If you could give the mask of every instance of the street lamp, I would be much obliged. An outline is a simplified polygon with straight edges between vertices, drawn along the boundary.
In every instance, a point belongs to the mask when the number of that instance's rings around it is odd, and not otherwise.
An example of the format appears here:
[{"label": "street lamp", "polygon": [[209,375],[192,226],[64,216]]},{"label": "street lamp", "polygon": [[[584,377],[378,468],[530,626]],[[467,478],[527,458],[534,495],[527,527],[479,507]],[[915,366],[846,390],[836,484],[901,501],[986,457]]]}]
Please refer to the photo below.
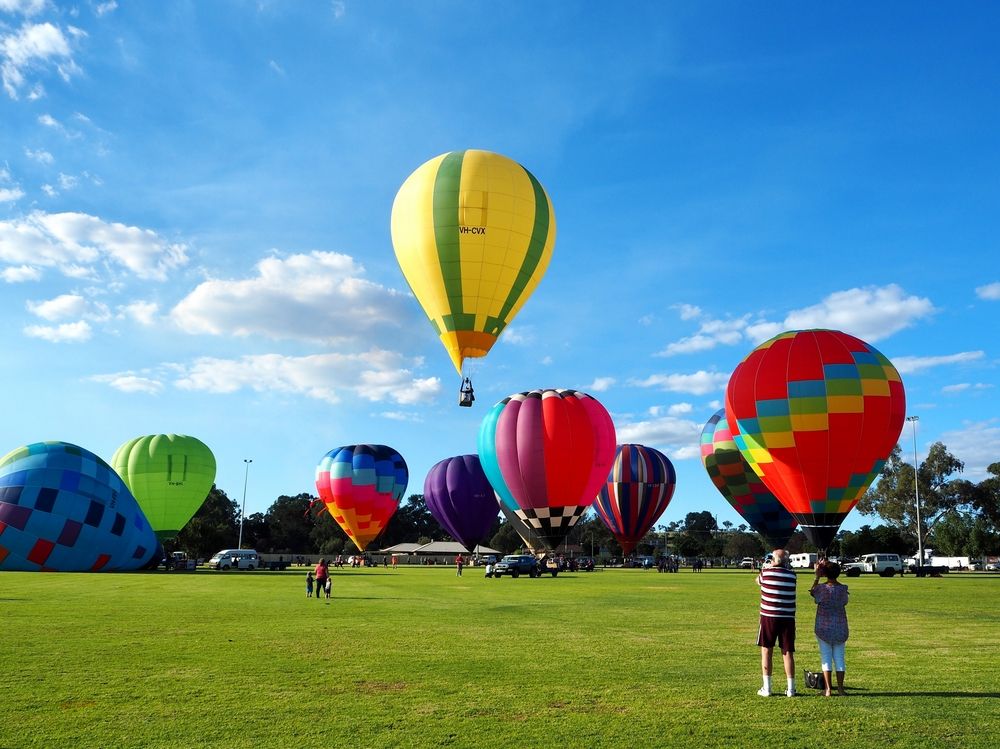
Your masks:
[{"label": "street lamp", "polygon": [[245,515],[245,508],[249,465],[253,462],[252,459],[244,459],[245,467],[245,476],[241,514],[240,521],[238,548],[242,549],[242,543],[243,527]]},{"label": "street lamp", "polygon": [[908,416],[905,420],[911,423],[912,429],[914,460],[914,482],[916,513],[918,552],[918,571],[922,572],[922,568],[924,564],[924,555],[922,541],[922,533],[919,492],[918,483],[918,465],[916,435],[917,422],[920,416]]}]

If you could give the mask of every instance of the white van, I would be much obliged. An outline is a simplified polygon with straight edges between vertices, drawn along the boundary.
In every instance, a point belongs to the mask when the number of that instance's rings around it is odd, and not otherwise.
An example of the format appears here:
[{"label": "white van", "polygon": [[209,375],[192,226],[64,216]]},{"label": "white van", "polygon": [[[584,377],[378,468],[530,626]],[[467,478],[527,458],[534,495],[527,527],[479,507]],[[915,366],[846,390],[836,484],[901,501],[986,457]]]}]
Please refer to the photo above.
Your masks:
[{"label": "white van", "polygon": [[863,573],[870,574],[878,574],[884,577],[890,577],[898,573],[902,573],[903,564],[899,554],[881,553],[863,555],[857,562],[844,565],[841,570],[848,576],[853,577]]},{"label": "white van", "polygon": [[257,569],[260,565],[260,561],[258,553],[254,550],[242,549],[227,549],[217,552],[208,562],[208,567],[212,569],[223,570],[228,570],[232,568],[243,570],[252,570]]},{"label": "white van", "polygon": [[815,553],[799,553],[789,555],[789,563],[792,568],[808,569],[814,567],[818,559],[818,555]]}]

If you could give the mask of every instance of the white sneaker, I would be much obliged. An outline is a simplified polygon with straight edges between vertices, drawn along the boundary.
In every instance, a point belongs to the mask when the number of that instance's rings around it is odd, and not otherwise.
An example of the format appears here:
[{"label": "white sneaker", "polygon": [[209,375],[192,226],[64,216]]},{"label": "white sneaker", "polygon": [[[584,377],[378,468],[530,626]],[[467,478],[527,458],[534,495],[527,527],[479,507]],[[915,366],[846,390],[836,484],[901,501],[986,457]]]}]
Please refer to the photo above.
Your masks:
[{"label": "white sneaker", "polygon": [[769,697],[771,696],[771,692],[766,689],[766,688],[763,687],[757,691],[757,695],[763,697]]},{"label": "white sneaker", "polygon": [[797,693],[793,690],[786,690],[785,692],[785,696],[788,697],[796,697]]}]

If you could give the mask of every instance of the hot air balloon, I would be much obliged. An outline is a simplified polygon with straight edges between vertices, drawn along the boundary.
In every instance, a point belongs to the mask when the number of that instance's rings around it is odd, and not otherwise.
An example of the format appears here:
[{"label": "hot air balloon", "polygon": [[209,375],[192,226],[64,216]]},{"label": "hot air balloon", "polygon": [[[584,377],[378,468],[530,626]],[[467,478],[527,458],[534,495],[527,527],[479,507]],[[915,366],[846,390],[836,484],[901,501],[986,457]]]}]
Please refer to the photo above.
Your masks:
[{"label": "hot air balloon", "polygon": [[316,489],[331,515],[361,552],[382,532],[395,512],[407,486],[408,470],[405,461],[394,449],[383,445],[362,444],[340,447],[330,451],[322,459],[316,469]]},{"label": "hot air balloon", "polygon": [[535,531],[512,510],[503,501],[499,501],[500,512],[517,534],[522,540],[526,548],[533,554],[541,554],[545,549],[545,544],[539,537]]},{"label": "hot air balloon", "polygon": [[[447,152],[423,164],[405,180],[394,201],[391,218],[391,234],[397,260],[411,288],[434,327],[460,375],[466,358],[484,357],[536,287],[548,266],[555,240],[555,219],[550,199],[536,178],[519,164],[502,155],[480,150]],[[461,405],[472,405],[471,384],[463,381]]]},{"label": "hot air balloon", "polygon": [[463,455],[442,460],[430,469],[424,483],[424,497],[428,508],[434,517],[448,533],[469,551],[486,541],[499,512],[499,508],[495,493],[481,466],[478,455]]},{"label": "hot air balloon", "polygon": [[0,459],[0,570],[77,572],[82,571],[111,571],[140,569],[152,560],[160,548],[153,530],[128,488],[116,472],[98,456],[76,445],[54,441],[33,444],[16,449]]},{"label": "hot air balloon", "polygon": [[820,549],[827,549],[842,522],[880,472],[899,436],[905,416],[905,393],[898,371],[884,355],[868,344],[848,334],[831,330],[807,330],[785,332],[756,347],[734,371],[727,386],[726,407],[736,443],[749,464],[797,521],[809,539]]},{"label": "hot air balloon", "polygon": [[726,500],[743,518],[752,529],[762,537],[772,549],[785,547],[794,532],[796,521],[767,487],[746,461],[737,446],[725,416],[725,409],[720,409],[709,420],[701,433],[701,453],[703,465],[715,486]]},{"label": "hot air balloon", "polygon": [[613,465],[593,505],[596,512],[621,545],[624,556],[629,555],[666,509],[673,495],[676,484],[676,471],[667,456],[655,449],[635,444],[625,444],[617,446]]},{"label": "hot air balloon", "polygon": [[216,469],[215,457],[209,448],[197,438],[184,435],[161,434],[137,437],[122,444],[113,455],[111,464],[131,490],[161,540],[176,537],[205,501],[215,481]]},{"label": "hot air balloon", "polygon": [[483,468],[502,502],[533,530],[549,549],[554,550],[592,503],[601,485],[605,482],[615,454],[615,429],[610,416],[601,403],[587,394],[572,390],[534,390],[513,395],[496,404],[483,420],[479,433],[478,450]]}]

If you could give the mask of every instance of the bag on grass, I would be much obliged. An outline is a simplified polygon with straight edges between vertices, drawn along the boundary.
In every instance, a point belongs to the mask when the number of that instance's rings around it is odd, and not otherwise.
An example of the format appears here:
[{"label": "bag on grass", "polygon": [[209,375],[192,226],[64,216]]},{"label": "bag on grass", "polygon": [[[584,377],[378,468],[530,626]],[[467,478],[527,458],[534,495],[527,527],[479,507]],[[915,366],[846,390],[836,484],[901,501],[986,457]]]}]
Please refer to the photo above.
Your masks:
[{"label": "bag on grass", "polygon": [[814,689],[825,690],[825,684],[822,672],[817,672],[806,670],[805,673],[805,682],[807,687]]}]

